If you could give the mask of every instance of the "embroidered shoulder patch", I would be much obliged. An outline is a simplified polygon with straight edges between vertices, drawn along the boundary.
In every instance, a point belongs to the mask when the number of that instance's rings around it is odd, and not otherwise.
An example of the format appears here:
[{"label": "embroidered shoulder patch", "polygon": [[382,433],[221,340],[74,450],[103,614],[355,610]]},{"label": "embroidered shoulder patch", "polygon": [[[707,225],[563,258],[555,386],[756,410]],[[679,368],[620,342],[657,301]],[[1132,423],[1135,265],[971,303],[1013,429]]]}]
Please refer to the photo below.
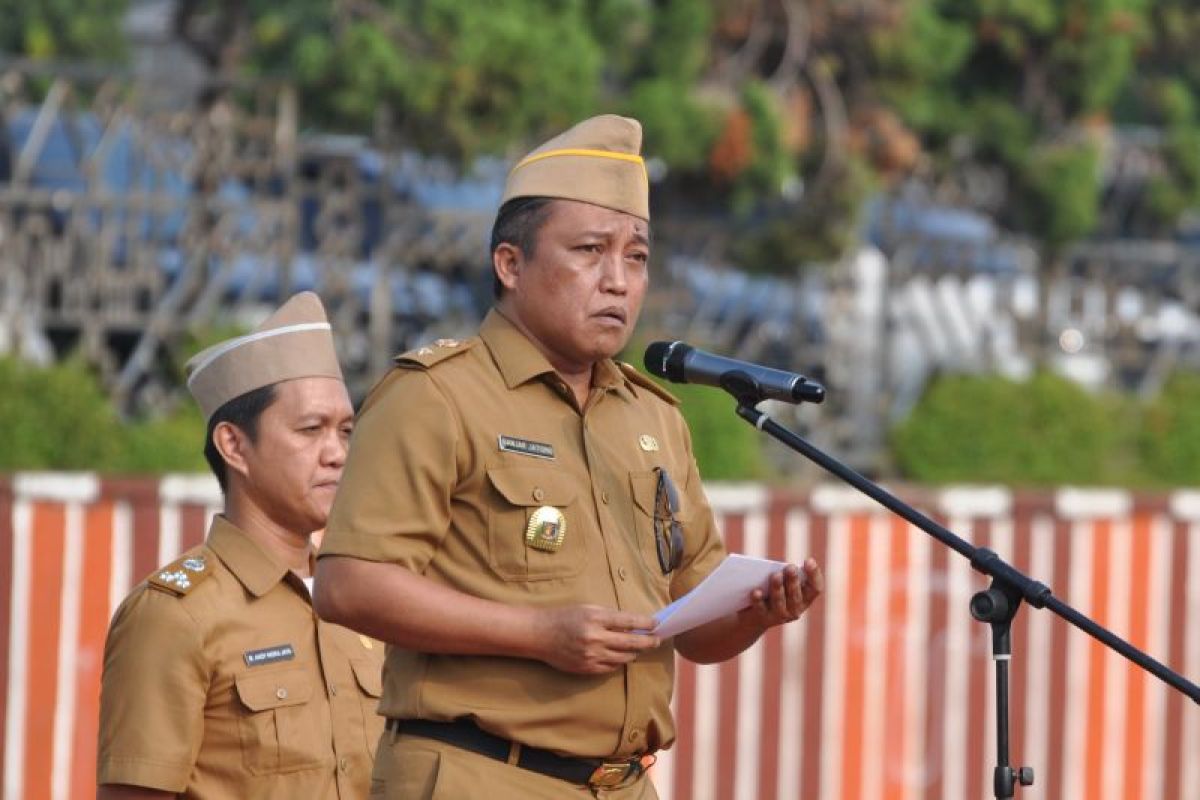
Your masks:
[{"label": "embroidered shoulder patch", "polygon": [[416,348],[395,357],[394,362],[401,367],[419,367],[428,369],[439,363],[469,350],[479,340],[476,338],[466,340],[448,339],[440,339],[430,344]]},{"label": "embroidered shoulder patch", "polygon": [[193,554],[182,557],[153,573],[148,579],[149,586],[181,596],[186,595],[211,574],[210,564],[204,554]]},{"label": "embroidered shoulder patch", "polygon": [[630,382],[655,394],[673,406],[679,406],[679,399],[662,386],[642,373],[633,366],[624,362],[617,362],[619,368],[623,374]]}]

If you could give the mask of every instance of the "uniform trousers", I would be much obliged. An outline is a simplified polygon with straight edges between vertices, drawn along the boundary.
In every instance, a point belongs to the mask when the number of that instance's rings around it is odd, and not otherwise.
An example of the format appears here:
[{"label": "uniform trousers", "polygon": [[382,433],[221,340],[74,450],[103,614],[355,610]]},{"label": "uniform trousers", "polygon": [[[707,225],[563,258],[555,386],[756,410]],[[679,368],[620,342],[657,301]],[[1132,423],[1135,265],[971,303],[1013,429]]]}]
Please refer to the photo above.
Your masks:
[{"label": "uniform trousers", "polygon": [[427,738],[385,731],[380,739],[371,781],[370,800],[468,800],[475,798],[494,800],[659,800],[652,782],[646,774],[632,784],[623,788],[594,790],[499,761],[449,744]]}]

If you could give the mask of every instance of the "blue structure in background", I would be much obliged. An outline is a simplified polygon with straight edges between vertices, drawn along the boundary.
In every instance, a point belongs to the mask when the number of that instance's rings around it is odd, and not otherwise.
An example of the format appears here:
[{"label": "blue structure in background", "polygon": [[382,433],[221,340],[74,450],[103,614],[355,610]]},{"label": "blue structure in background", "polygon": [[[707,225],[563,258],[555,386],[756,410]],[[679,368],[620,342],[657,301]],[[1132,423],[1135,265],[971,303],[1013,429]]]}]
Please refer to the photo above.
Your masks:
[{"label": "blue structure in background", "polygon": [[[170,283],[183,274],[188,255],[185,241],[189,219],[198,212],[233,223],[229,236],[249,240],[264,222],[255,201],[295,194],[298,207],[295,252],[286,269],[292,290],[321,289],[321,226],[340,232],[354,231],[355,240],[346,283],[364,304],[377,285],[378,263],[387,235],[387,208],[404,205],[416,215],[452,212],[494,213],[502,192],[505,165],[498,160],[482,160],[470,176],[459,176],[450,168],[408,153],[390,161],[358,139],[320,136],[302,150],[296,174],[274,176],[258,187],[230,177],[203,194],[184,175],[194,150],[189,139],[142,131],[129,119],[115,121],[110,129],[91,112],[57,113],[47,126],[24,176],[24,185],[48,197],[35,205],[59,234],[72,224],[99,227],[115,221],[118,234],[113,255],[115,268],[125,264],[133,244],[152,245],[158,265]],[[454,311],[474,313],[481,290],[471,269],[447,274],[420,264],[405,264],[402,270],[382,264],[396,316],[437,319]],[[209,279],[221,278],[223,295],[232,300],[272,302],[279,296],[285,271],[278,259],[237,246],[229,264],[214,252],[205,268]],[[0,182],[11,181],[22,154],[34,135],[39,113],[31,108],[11,115],[0,138]],[[322,216],[321,176],[330,167],[350,171],[342,178],[355,184],[358,206],[343,219]],[[86,217],[74,216],[74,198],[88,197]],[[479,266],[485,263],[487,241],[478,242]],[[18,221],[35,206],[15,211]],[[104,198],[113,198],[111,210],[104,208]]]}]

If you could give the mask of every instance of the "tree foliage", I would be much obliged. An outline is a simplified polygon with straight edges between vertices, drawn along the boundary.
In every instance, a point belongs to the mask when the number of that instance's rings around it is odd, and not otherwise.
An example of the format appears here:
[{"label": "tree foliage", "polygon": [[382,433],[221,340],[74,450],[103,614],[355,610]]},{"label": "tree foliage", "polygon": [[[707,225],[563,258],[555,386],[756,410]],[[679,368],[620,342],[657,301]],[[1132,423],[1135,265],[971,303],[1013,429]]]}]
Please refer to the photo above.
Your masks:
[{"label": "tree foliage", "polygon": [[5,446],[0,449],[0,471],[23,470],[95,470],[113,473],[155,473],[169,471],[195,471],[205,469],[202,452],[205,430],[204,421],[193,403],[166,418],[140,422],[120,421],[94,375],[80,361],[70,360],[46,369],[10,359],[0,359],[0,415],[6,422]]},{"label": "tree foliage", "polygon": [[[913,176],[950,201],[975,207],[1043,244],[1050,255],[1095,231],[1103,218],[1102,175],[1116,125],[1147,125],[1161,133],[1157,168],[1119,232],[1164,233],[1200,204],[1200,69],[1193,53],[1200,13],[1189,0],[869,0],[853,3],[761,0],[502,0],[484,4],[445,0],[177,0],[174,30],[221,77],[270,76],[295,82],[308,126],[376,134],[467,165],[479,154],[510,156],[583,116],[604,111],[632,114],[645,125],[645,150],[666,167],[655,194],[681,215],[700,218],[699,229],[728,235],[728,251],[742,266],[789,271],[805,261],[834,258],[854,244],[859,210],[866,196]],[[0,2],[8,24],[0,32],[0,48],[36,56],[110,57],[127,0]],[[1004,189],[977,197],[964,176],[984,170]],[[734,225],[709,225],[715,215]]]},{"label": "tree foliage", "polygon": [[1200,373],[1182,372],[1172,376],[1161,395],[1143,407],[1132,399],[1091,394],[1063,378],[1044,373],[1023,384],[997,377],[964,376],[946,377],[933,383],[908,419],[892,431],[893,456],[904,477],[926,482],[1000,482],[1017,485],[1102,484],[1141,487],[1193,486],[1200,481],[1200,411],[1194,401],[1200,389]]},{"label": "tree foliage", "polygon": [[33,3],[26,0],[0,0],[0,53],[22,55],[35,59],[86,58],[109,62],[118,60],[124,54],[120,25],[129,0],[39,0]]},{"label": "tree foliage", "polygon": [[998,482],[1015,485],[1098,484],[1130,477],[1118,472],[1124,461],[1119,452],[1125,443],[1111,424],[1113,398],[1096,398],[1066,379],[1043,372],[1025,384],[998,377],[946,376],[933,383],[909,418],[893,432],[894,455],[903,475],[916,480],[937,483],[961,481],[976,482]]},{"label": "tree foliage", "polygon": [[762,480],[767,474],[762,435],[735,414],[736,402],[725,392],[702,386],[670,384],[666,389],[680,400],[680,410],[688,424],[694,453],[700,474],[704,480]]},{"label": "tree foliage", "polygon": [[1154,481],[1167,484],[1194,485],[1200,484],[1200,407],[1195,400],[1200,394],[1200,373],[1184,372],[1171,377],[1160,396],[1153,401],[1147,409],[1138,437],[1139,453],[1146,472]]},{"label": "tree foliage", "polygon": [[1116,111],[1118,121],[1158,131],[1161,136],[1160,167],[1149,180],[1142,197],[1130,205],[1134,212],[1118,222],[1117,233],[1151,236],[1173,233],[1181,216],[1200,207],[1200,65],[1195,56],[1195,44],[1200,33],[1200,8],[1188,0],[1155,0],[1146,7],[1146,40],[1139,53],[1137,68],[1123,92]]},{"label": "tree foliage", "polygon": [[1096,226],[1101,189],[1098,150],[1109,132],[1117,103],[1134,76],[1138,55],[1148,38],[1143,0],[915,0],[909,3],[898,35],[880,43],[881,66],[890,74],[879,82],[883,95],[920,134],[939,171],[950,175],[963,166],[993,168],[1009,188],[996,207],[982,209],[995,213],[1007,226],[1027,233],[1053,250],[1091,233]]}]

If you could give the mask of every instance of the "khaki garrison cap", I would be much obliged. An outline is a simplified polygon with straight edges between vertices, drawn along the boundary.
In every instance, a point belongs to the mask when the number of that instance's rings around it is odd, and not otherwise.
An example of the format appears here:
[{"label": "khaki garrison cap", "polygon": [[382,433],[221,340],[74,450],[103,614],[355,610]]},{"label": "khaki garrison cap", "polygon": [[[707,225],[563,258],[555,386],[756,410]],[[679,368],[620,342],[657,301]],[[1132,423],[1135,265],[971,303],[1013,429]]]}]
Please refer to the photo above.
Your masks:
[{"label": "khaki garrison cap", "polygon": [[648,180],[645,164],[640,154],[642,130],[638,120],[612,115],[602,115],[585,120],[543,144],[517,163],[508,176],[502,202],[521,197],[547,197],[581,201],[628,213],[649,221]]},{"label": "khaki garrison cap", "polygon": [[249,334],[231,339],[208,348],[193,357],[186,365],[188,388],[202,409],[206,420],[225,403],[251,391],[286,380],[307,377],[329,377],[341,380],[343,376],[335,353],[330,325],[320,299],[313,292],[303,292],[294,296]]}]

